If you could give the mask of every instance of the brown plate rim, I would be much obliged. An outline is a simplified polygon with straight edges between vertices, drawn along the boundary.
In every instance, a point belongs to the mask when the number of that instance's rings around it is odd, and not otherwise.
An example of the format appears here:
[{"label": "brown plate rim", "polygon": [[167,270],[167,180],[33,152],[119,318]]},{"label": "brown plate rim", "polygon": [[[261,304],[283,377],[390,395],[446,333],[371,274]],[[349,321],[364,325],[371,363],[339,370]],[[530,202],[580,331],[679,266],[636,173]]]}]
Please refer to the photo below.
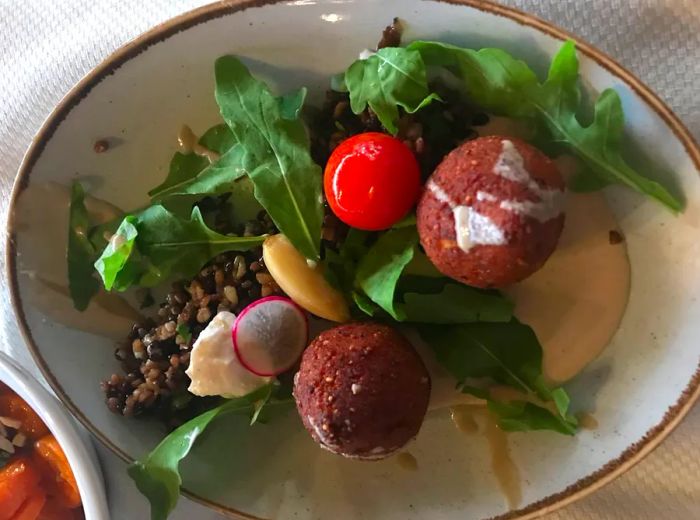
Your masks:
[{"label": "brown plate rim", "polygon": [[[250,8],[279,3],[285,0],[224,0],[194,9],[160,24],[119,48],[91,71],[68,92],[48,117],[34,138],[19,168],[10,200],[6,254],[6,271],[12,303],[21,333],[36,363],[55,392],[71,412],[96,438],[125,462],[131,463],[134,459],[110,441],[106,435],[99,431],[69,398],[43,359],[29,329],[19,293],[15,257],[14,210],[18,197],[27,185],[29,176],[48,141],[65,118],[95,86],[125,63],[150,47],[180,32],[202,23]],[[675,404],[668,409],[660,423],[646,432],[642,439],[628,447],[620,456],[563,490],[522,508],[494,517],[489,520],[528,520],[554,511],[597,490],[626,471],[650,453],[680,422],[700,396],[700,363],[693,377]],[[622,81],[661,117],[682,144],[698,171],[700,171],[700,148],[687,128],[666,104],[638,78],[605,53],[555,25],[517,9],[500,5],[488,0],[427,0],[466,6],[507,18],[563,41],[569,39],[575,41],[578,51],[590,58]],[[231,517],[256,520],[260,518],[235,509],[222,506],[182,488],[182,494],[192,500]]]}]

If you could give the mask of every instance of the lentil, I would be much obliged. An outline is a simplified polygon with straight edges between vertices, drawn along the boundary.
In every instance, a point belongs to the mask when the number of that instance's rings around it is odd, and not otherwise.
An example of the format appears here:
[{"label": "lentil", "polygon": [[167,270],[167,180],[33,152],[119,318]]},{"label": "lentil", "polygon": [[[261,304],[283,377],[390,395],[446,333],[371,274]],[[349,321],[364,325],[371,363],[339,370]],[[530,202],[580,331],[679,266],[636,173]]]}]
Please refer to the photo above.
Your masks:
[{"label": "lentil", "polygon": [[[267,271],[261,259],[261,247],[244,253],[229,253],[222,255],[200,271],[194,279],[174,284],[156,314],[155,320],[147,320],[132,327],[125,344],[115,348],[115,358],[122,364],[122,373],[113,374],[100,384],[109,411],[126,416],[155,416],[161,419],[170,427],[175,427],[215,404],[217,399],[192,396],[187,390],[190,382],[185,372],[189,366],[190,350],[196,338],[214,316],[214,310],[226,309],[237,314],[248,304],[264,295],[281,294],[281,291]],[[192,333],[188,342],[177,333],[178,325],[185,325]],[[267,232],[275,232],[270,221],[261,225]]]}]

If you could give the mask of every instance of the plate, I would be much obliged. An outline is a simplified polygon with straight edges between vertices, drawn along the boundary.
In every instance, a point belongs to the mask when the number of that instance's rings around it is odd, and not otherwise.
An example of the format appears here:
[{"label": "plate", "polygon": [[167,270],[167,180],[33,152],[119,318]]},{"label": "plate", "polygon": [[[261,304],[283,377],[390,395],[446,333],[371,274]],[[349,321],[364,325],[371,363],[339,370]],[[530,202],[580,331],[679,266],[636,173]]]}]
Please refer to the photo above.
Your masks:
[{"label": "plate", "polygon": [[[511,454],[521,474],[523,497],[520,509],[509,511],[496,483],[485,439],[465,437],[452,426],[447,410],[431,412],[410,451],[418,461],[418,471],[408,473],[391,460],[368,464],[339,459],[315,447],[293,413],[249,435],[243,424],[219,423],[184,465],[184,494],[222,512],[253,518],[381,518],[386,519],[529,518],[550,511],[599,488],[649,453],[678,423],[698,397],[700,313],[700,249],[697,238],[700,227],[700,150],[680,121],[646,86],[600,51],[578,41],[582,81],[588,96],[611,86],[620,94],[627,118],[627,136],[639,146],[629,153],[682,190],[689,203],[685,212],[676,218],[658,205],[624,189],[610,188],[605,192],[625,236],[632,267],[630,300],[621,325],[606,351],[567,387],[578,410],[594,410],[599,427],[570,438],[543,432],[509,435]],[[576,38],[529,15],[482,1],[447,2],[410,0],[372,1],[300,0],[273,2],[225,2],[206,6],[159,26],[116,52],[81,81],[58,106],[37,136],[22,165],[13,197],[8,264],[12,295],[22,331],[37,362],[61,399],[92,433],[126,461],[146,453],[165,433],[154,423],[124,420],[106,410],[98,382],[118,368],[112,349],[129,328],[128,316],[106,318],[107,310],[98,308],[88,315],[75,315],[60,286],[42,290],[36,279],[63,265],[60,237],[65,236],[66,207],[63,187],[78,177],[93,194],[128,209],[144,204],[146,191],[163,178],[180,127],[184,122],[200,132],[219,119],[213,96],[213,62],[227,52],[245,57],[252,70],[281,91],[304,85],[311,88],[311,102],[319,100],[331,74],[343,69],[363,49],[374,45],[383,27],[396,15],[407,22],[406,39],[430,38],[472,47],[502,46],[541,71],[565,38]],[[107,136],[112,144],[109,153],[95,154],[94,141]]]}]

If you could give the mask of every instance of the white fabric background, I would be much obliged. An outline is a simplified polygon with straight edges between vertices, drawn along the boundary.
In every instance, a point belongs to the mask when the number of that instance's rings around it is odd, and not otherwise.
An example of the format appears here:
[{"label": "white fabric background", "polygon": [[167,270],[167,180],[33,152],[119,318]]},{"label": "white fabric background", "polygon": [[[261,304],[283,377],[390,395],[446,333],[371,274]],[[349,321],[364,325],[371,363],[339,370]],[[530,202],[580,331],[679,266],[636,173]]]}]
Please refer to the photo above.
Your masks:
[{"label": "white fabric background", "polygon": [[[24,151],[45,117],[72,85],[117,47],[158,23],[208,1],[197,0],[0,0],[0,201],[0,216],[4,221],[12,182]],[[611,54],[660,94],[681,117],[696,137],[700,140],[700,0],[504,0],[503,3],[530,11],[571,31]],[[561,511],[548,516],[548,520],[649,519],[700,520],[700,407],[696,409],[663,445],[631,471],[599,492]],[[146,506],[126,477],[124,464],[100,446],[99,450],[106,476],[114,520],[148,519]],[[34,366],[18,335],[4,282],[0,288],[1,316],[0,349],[8,351],[28,367]],[[190,519],[213,520],[220,517],[184,499],[173,516],[174,520]],[[0,251],[0,262],[4,262],[4,251]]]}]

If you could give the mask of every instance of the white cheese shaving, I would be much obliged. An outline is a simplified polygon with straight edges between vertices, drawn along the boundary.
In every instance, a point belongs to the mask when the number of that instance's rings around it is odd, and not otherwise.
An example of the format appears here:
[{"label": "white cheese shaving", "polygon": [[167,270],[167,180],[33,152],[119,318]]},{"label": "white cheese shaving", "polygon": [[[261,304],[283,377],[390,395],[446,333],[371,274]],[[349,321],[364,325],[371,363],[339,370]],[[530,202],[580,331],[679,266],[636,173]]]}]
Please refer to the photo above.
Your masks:
[{"label": "white cheese shaving", "polygon": [[186,372],[191,380],[189,391],[197,396],[209,396],[218,395],[226,397],[237,397],[245,395],[270,382],[274,378],[257,376],[242,366],[234,351],[232,343],[231,332],[236,316],[232,313],[223,311],[218,313],[200,334],[194,344],[190,358],[190,364]]}]

